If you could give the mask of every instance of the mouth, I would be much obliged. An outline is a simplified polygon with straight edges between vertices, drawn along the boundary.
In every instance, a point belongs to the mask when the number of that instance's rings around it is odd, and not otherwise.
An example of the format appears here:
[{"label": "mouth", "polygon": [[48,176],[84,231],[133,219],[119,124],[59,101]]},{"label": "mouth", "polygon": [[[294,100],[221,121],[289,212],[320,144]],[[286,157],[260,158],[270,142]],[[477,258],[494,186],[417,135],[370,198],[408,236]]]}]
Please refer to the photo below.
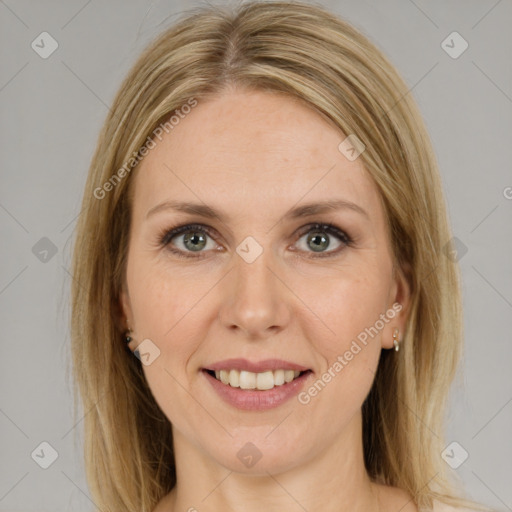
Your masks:
[{"label": "mouth", "polygon": [[206,365],[200,369],[211,389],[226,403],[240,410],[255,411],[262,411],[272,409],[283,405],[299,393],[313,377],[314,371],[295,362],[274,358],[257,361],[242,358],[231,358]]},{"label": "mouth", "polygon": [[230,387],[242,390],[248,390],[265,391],[283,386],[300,378],[307,374],[312,373],[309,369],[304,371],[285,369],[281,369],[269,370],[257,373],[244,370],[232,369],[217,370],[207,369],[202,370],[223,384]]}]

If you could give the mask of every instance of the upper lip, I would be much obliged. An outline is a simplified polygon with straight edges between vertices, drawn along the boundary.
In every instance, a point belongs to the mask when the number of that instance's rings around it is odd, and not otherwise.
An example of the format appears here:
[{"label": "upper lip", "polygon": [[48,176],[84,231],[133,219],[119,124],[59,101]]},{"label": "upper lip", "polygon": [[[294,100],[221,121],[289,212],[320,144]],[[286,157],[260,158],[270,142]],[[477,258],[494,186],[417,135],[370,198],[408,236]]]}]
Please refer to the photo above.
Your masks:
[{"label": "upper lip", "polygon": [[286,370],[307,371],[308,368],[293,362],[277,359],[267,359],[256,362],[241,358],[232,358],[213,363],[205,367],[204,369],[218,371],[236,369],[242,371],[247,371],[255,373],[260,373],[266,371],[277,370],[281,369]]}]

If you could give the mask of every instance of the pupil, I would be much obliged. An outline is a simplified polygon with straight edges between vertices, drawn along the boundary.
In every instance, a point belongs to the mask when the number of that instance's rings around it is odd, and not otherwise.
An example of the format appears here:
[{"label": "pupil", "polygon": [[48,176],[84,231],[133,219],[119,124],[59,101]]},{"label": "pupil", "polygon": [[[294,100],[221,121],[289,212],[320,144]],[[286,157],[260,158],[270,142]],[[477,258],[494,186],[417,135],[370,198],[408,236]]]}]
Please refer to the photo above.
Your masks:
[{"label": "pupil", "polygon": [[[203,248],[205,244],[205,240],[203,235],[202,234],[196,235],[198,234],[188,235],[190,234],[185,234],[185,243],[187,247],[193,251],[197,251],[202,249]],[[189,241],[193,244],[191,246],[187,245]],[[199,242],[200,245],[195,245]]]},{"label": "pupil", "polygon": [[317,251],[328,248],[329,243],[328,239],[323,234],[319,234],[319,232],[314,233],[308,237],[308,242],[313,241],[313,247],[312,245],[313,250]]}]

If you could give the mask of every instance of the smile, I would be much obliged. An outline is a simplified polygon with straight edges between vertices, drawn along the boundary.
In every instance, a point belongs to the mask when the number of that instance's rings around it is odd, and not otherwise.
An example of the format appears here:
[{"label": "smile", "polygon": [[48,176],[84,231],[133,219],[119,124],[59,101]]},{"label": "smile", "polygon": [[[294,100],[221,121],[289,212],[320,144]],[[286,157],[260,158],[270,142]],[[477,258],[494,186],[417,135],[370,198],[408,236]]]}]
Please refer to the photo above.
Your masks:
[{"label": "smile", "polygon": [[292,381],[300,376],[303,372],[291,370],[278,369],[273,371],[268,371],[257,373],[242,370],[233,369],[229,370],[216,370],[218,371],[209,370],[208,373],[224,384],[236,388],[251,390],[268,390],[277,386],[281,386]]},{"label": "smile", "polygon": [[275,408],[289,401],[301,391],[313,375],[311,370],[300,371],[279,369],[260,372],[252,372],[244,370],[230,369],[218,370],[202,369],[202,373],[205,377],[211,388],[222,401],[237,409],[257,411],[261,411]]}]

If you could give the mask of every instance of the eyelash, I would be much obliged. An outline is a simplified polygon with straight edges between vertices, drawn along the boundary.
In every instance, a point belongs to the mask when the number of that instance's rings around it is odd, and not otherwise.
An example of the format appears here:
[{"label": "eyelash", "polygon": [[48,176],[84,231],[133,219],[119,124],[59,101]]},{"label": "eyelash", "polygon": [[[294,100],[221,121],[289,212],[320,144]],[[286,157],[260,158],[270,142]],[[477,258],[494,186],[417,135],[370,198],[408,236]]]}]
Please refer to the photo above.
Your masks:
[{"label": "eyelash", "polygon": [[[178,257],[187,259],[196,258],[204,258],[207,251],[201,251],[195,256],[187,256],[184,254],[194,254],[190,251],[184,251],[177,249],[171,247],[170,243],[172,239],[179,235],[190,231],[203,233],[214,239],[213,230],[210,228],[201,224],[186,224],[164,230],[159,236],[158,240],[160,246],[166,248]],[[353,245],[353,239],[344,231],[332,224],[326,223],[313,223],[305,226],[300,230],[299,239],[311,231],[317,230],[337,237],[344,245],[334,251],[323,253],[309,257],[316,258],[322,258],[335,256],[342,251],[345,247],[349,247]]]}]

